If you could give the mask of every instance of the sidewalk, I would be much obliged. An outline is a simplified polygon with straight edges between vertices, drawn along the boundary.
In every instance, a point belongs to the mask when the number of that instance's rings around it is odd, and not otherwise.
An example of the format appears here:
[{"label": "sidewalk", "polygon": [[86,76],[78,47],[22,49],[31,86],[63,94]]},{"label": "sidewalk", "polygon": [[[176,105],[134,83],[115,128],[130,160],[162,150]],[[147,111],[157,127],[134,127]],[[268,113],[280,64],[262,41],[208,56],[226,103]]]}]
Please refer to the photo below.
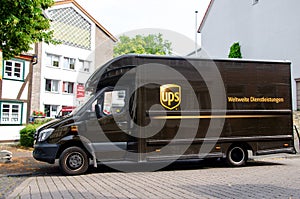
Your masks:
[{"label": "sidewalk", "polygon": [[[13,154],[12,162],[8,163],[0,163],[0,199],[6,197],[10,194],[15,193],[19,193],[21,189],[27,189],[30,187],[35,189],[46,184],[51,187],[52,181],[53,179],[60,178],[61,174],[59,173],[59,169],[57,164],[52,165],[47,163],[36,161],[32,156],[32,148],[22,148],[14,146],[6,145],[0,145],[0,150],[7,150],[12,152]],[[296,155],[288,154],[275,154],[271,155],[248,157],[250,158],[250,162],[272,160],[289,159],[300,158],[300,154],[294,154]],[[47,178],[51,179],[48,185],[46,181]],[[38,182],[34,181],[39,175]],[[43,184],[35,184],[40,182]],[[33,177],[35,178],[28,178]]]},{"label": "sidewalk", "polygon": [[26,179],[31,176],[35,176],[43,174],[43,175],[51,173],[58,173],[58,169],[57,165],[52,165],[45,163],[36,161],[32,156],[32,148],[26,148],[18,147],[14,144],[15,145],[0,144],[0,150],[7,150],[13,153],[12,161],[9,163],[0,163],[0,199],[5,198],[18,186]]},{"label": "sidewalk", "polygon": [[215,163],[206,164],[202,162],[193,164],[188,163],[175,168],[168,168],[161,171],[151,172],[136,172],[124,173],[115,171],[111,172],[103,172],[102,166],[92,172],[85,175],[73,176],[50,175],[34,176],[26,179],[9,194],[6,198],[89,198],[179,198],[194,199],[203,198],[299,198],[300,194],[299,185],[299,176],[294,174],[300,172],[300,158],[289,158],[287,159],[270,159],[263,161],[259,161],[249,162],[248,166],[236,168],[225,166],[225,164]]}]

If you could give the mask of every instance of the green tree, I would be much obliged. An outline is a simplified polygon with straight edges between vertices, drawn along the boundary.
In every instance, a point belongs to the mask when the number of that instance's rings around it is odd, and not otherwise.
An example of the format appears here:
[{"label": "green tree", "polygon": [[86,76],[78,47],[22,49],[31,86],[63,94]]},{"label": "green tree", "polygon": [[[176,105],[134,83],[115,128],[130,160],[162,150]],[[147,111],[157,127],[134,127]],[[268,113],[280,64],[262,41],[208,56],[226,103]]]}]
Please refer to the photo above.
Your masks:
[{"label": "green tree", "polygon": [[230,47],[230,51],[228,57],[229,58],[242,58],[241,49],[239,42],[237,42],[231,45],[233,46]]},{"label": "green tree", "polygon": [[166,55],[171,54],[172,49],[171,48],[171,44],[168,40],[164,40],[162,34],[158,33],[160,34],[149,34],[148,36],[138,35],[132,38],[129,37],[124,35],[119,37],[119,41],[118,42],[114,48],[114,55],[115,57],[123,54],[135,53],[136,54],[147,54],[162,55]]},{"label": "green tree", "polygon": [[0,48],[3,54],[3,59],[8,59],[23,52],[27,52],[31,49],[31,45],[37,42],[42,41],[49,43],[58,43],[53,40],[53,31],[49,31],[50,25],[50,21],[44,15],[42,11],[50,7],[54,4],[54,0],[1,0],[0,7]]}]

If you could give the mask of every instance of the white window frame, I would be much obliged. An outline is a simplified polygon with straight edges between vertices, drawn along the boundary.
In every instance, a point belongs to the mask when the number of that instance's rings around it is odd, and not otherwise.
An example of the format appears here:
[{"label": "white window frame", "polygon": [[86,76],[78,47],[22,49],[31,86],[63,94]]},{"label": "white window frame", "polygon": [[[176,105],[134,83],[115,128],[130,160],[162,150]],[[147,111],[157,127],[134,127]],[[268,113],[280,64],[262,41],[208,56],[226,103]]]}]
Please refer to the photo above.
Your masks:
[{"label": "white window frame", "polygon": [[[23,105],[22,103],[10,102],[1,102],[1,118],[0,123],[3,124],[22,124],[22,113]],[[4,109],[6,109],[6,112],[4,112]],[[7,111],[8,109],[8,113]],[[5,106],[7,107],[4,107]],[[17,112],[14,112],[15,111]]]},{"label": "white window frame", "polygon": [[[44,112],[46,115],[46,117],[55,118],[56,115],[57,117],[58,111],[60,106],[58,105],[44,104]],[[49,106],[49,111],[46,111],[46,106]]]},{"label": "white window frame", "polygon": [[[59,93],[60,82],[59,80],[47,79],[46,77],[45,82],[45,92]],[[47,90],[47,80],[51,82],[50,85],[50,90]],[[52,85],[57,82],[57,86],[56,87]]]},{"label": "white window frame", "polygon": [[70,82],[64,81],[63,84],[63,93],[72,94],[74,94],[74,87],[75,83],[74,82]]},{"label": "white window frame", "polygon": [[81,72],[85,72],[89,73],[90,71],[91,61],[87,61],[85,60],[79,59],[79,67]]},{"label": "white window frame", "polygon": [[75,70],[75,66],[76,60],[75,58],[65,57],[64,56],[63,68],[66,69],[71,70]]},{"label": "white window frame", "polygon": [[[8,79],[24,81],[24,61],[12,60],[5,60],[4,63],[4,78]],[[8,68],[12,68],[11,69],[9,72]],[[11,65],[10,67],[8,64],[9,62]],[[16,75],[19,74],[19,77]]]},{"label": "white window frame", "polygon": [[56,68],[60,68],[60,56],[58,55],[47,53],[47,66]]}]

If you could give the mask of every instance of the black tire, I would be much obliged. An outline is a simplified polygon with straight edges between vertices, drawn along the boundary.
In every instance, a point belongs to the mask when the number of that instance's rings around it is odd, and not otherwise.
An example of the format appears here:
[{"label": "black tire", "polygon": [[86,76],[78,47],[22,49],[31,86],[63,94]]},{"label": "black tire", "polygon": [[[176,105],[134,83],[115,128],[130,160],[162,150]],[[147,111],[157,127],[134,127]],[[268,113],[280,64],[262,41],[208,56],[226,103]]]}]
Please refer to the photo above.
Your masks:
[{"label": "black tire", "polygon": [[228,149],[226,158],[227,162],[230,166],[238,167],[239,166],[244,166],[246,163],[248,159],[248,156],[247,151],[244,147],[236,145]]},{"label": "black tire", "polygon": [[66,175],[78,175],[83,174],[88,170],[89,164],[89,160],[86,152],[82,149],[78,147],[69,147],[64,150],[60,156],[59,161],[59,166],[62,173]]}]

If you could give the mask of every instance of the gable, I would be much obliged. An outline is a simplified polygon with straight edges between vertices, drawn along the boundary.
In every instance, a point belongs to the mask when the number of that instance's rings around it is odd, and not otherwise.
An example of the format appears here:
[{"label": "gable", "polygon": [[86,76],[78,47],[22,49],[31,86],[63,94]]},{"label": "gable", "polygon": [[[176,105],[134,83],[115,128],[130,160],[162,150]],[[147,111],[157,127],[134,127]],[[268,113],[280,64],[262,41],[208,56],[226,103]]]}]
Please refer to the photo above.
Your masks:
[{"label": "gable", "polygon": [[105,28],[94,18],[82,7],[74,0],[57,0],[59,1],[55,1],[54,7],[59,6],[68,5],[66,4],[75,5],[73,6],[85,16],[83,17],[87,17],[91,22],[95,24],[98,29],[100,30],[109,38],[114,42],[115,42],[118,40]]},{"label": "gable", "polygon": [[51,23],[51,27],[54,31],[54,39],[55,39],[63,44],[71,46],[91,50],[91,23],[81,16],[74,8],[70,7],[65,7],[63,8],[53,9],[48,11],[49,14],[52,20]]}]

